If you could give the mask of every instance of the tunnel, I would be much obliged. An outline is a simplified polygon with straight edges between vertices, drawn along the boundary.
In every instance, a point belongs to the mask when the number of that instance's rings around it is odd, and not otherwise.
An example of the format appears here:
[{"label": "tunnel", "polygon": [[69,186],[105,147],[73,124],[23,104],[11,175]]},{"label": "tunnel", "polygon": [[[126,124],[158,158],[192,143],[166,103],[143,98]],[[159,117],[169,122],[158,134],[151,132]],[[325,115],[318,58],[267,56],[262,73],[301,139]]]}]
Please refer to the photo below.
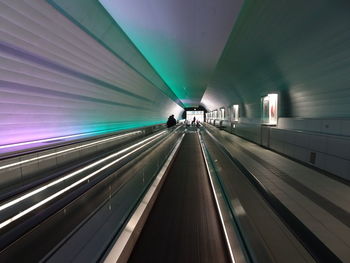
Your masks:
[{"label": "tunnel", "polygon": [[350,262],[350,2],[345,0],[214,0],[0,0],[0,262],[213,263],[249,263]]}]

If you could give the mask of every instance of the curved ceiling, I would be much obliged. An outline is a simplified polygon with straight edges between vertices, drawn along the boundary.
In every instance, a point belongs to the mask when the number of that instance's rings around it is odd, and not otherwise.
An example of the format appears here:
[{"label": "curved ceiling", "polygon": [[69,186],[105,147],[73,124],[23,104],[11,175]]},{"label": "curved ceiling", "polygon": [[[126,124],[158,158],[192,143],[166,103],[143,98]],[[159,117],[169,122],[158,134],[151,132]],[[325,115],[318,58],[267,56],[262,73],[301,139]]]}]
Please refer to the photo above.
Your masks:
[{"label": "curved ceiling", "polygon": [[224,48],[242,4],[243,0],[175,0],[152,0],[148,1],[126,0],[100,0],[101,3],[160,75],[185,106],[198,106],[212,74]]},{"label": "curved ceiling", "polygon": [[311,0],[307,1],[278,1],[268,0],[262,1],[246,0],[235,26],[209,84],[202,101],[210,111],[223,106],[242,104],[242,117],[253,118],[260,122],[261,114],[261,97],[269,93],[276,92],[280,94],[280,108],[279,117],[301,117],[305,118],[344,117],[350,116],[350,91],[349,86],[350,48],[350,18],[349,13],[350,1]]},{"label": "curved ceiling", "polygon": [[332,117],[346,117],[350,114],[348,61],[350,17],[348,13],[350,5],[348,1],[341,0],[337,1],[320,0],[300,1],[246,0],[242,6],[243,0],[238,1],[160,0],[141,1],[131,0],[100,0],[129,37],[177,96],[187,106],[203,105],[210,110],[234,104],[242,104],[242,117],[252,118],[259,121],[261,116],[261,97],[272,92],[280,93],[279,117],[305,117],[309,118]]}]

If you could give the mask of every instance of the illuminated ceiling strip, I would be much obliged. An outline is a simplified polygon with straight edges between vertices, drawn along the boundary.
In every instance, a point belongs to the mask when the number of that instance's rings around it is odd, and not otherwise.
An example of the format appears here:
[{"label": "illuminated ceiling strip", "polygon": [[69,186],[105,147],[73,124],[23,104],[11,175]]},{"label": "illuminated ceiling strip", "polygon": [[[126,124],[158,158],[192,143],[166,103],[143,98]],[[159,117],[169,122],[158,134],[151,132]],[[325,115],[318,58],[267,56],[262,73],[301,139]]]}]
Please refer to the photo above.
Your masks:
[{"label": "illuminated ceiling strip", "polygon": [[[20,218],[34,210],[66,192],[71,189],[89,179],[95,175],[113,165],[123,159],[142,148],[154,141],[157,139],[153,137],[159,137],[163,132],[157,135],[153,136],[152,136],[154,139],[149,141],[141,146],[135,149],[121,157],[108,164],[92,173],[79,180],[65,188],[46,198],[34,205],[28,208],[14,216],[6,220],[0,224],[0,229],[4,228],[4,227]],[[145,140],[137,144],[138,145],[144,142]],[[127,147],[130,148],[132,147]]]},{"label": "illuminated ceiling strip", "polygon": [[127,134],[117,135],[119,136],[114,136],[109,138],[96,141],[97,142],[88,143],[84,145],[78,146],[63,150],[57,152],[44,155],[13,163],[8,164],[0,167],[0,171],[1,170],[16,166],[16,165],[20,165],[34,161],[35,161],[46,158],[51,157],[65,153],[76,150],[89,147],[93,145],[102,143],[119,138],[124,137],[130,136],[139,133],[143,133],[140,131],[134,131],[136,132],[131,132]]},{"label": "illuminated ceiling strip", "polygon": [[[150,143],[150,142],[147,142],[153,139],[160,136],[161,135],[167,131],[163,131],[144,140],[124,149],[95,162],[67,175],[60,178],[50,183],[30,192],[19,197],[0,206],[0,211],[1,211],[22,201],[30,197],[59,183],[79,174],[99,164],[117,156],[146,142],[141,148]],[[110,166],[111,165],[107,165],[104,169]],[[116,160],[120,160],[123,158],[120,158]],[[115,160],[114,162],[111,163],[115,163]]]}]

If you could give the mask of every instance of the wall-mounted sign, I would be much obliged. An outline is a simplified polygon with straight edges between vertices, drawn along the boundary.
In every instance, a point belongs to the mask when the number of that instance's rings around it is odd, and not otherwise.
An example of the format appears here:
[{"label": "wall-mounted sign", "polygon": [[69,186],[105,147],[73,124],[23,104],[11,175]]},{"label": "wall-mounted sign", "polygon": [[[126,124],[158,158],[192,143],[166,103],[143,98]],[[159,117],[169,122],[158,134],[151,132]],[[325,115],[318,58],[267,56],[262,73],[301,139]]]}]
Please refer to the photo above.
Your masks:
[{"label": "wall-mounted sign", "polygon": [[238,121],[239,117],[239,105],[233,105],[232,108],[232,120],[234,121]]},{"label": "wall-mounted sign", "polygon": [[262,120],[264,124],[272,125],[276,125],[277,124],[278,114],[278,94],[268,94],[268,95],[262,98]]},{"label": "wall-mounted sign", "polygon": [[220,115],[221,119],[225,119],[225,108],[221,108],[220,111],[221,115],[220,113],[221,117]]}]

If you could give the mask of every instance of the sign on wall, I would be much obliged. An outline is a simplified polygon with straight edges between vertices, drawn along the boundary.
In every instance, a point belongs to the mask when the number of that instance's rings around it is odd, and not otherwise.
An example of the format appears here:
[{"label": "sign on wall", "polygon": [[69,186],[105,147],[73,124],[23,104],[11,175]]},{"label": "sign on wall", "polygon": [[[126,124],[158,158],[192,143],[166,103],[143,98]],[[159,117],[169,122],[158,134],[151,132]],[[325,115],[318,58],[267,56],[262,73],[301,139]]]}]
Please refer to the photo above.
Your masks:
[{"label": "sign on wall", "polygon": [[225,108],[221,108],[220,111],[220,116],[221,114],[220,118],[222,119],[225,119],[226,115],[225,117]]},{"label": "sign on wall", "polygon": [[232,121],[238,121],[239,117],[239,105],[233,105],[232,108]]},{"label": "sign on wall", "polygon": [[264,124],[272,125],[276,125],[277,124],[278,114],[278,94],[268,94],[268,95],[262,98],[262,120]]}]

